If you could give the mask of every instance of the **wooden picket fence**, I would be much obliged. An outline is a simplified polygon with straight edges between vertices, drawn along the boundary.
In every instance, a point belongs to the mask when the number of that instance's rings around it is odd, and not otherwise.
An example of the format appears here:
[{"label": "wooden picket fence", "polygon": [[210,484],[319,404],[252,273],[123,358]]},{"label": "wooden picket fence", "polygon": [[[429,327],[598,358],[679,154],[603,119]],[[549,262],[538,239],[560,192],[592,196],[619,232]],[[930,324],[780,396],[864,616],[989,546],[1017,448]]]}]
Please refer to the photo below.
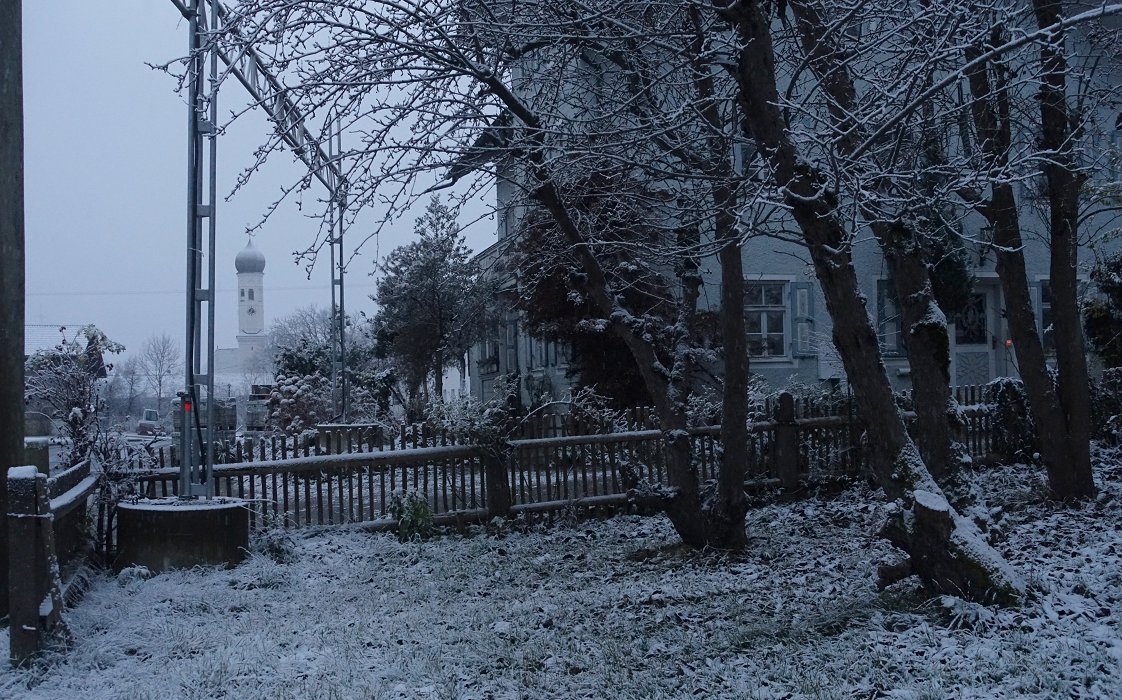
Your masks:
[{"label": "wooden picket fence", "polygon": [[[635,409],[624,422],[607,425],[578,416],[546,415],[526,419],[514,438],[495,448],[459,443],[454,435],[419,425],[396,430],[391,440],[384,429],[368,426],[331,426],[322,428],[314,443],[305,442],[295,449],[290,440],[263,438],[241,444],[241,461],[215,465],[213,474],[215,494],[247,499],[253,504],[252,525],[293,527],[362,523],[391,528],[390,506],[395,494],[411,492],[426,502],[438,522],[456,523],[508,514],[550,512],[575,507],[623,504],[637,488],[668,484],[665,439],[649,409]],[[758,408],[757,420],[750,425],[746,488],[777,485],[793,488],[801,483],[853,477],[863,471],[862,427],[851,400],[843,395],[822,402],[782,395]],[[689,429],[695,471],[703,482],[716,477],[721,453],[720,426],[702,426]],[[991,444],[989,408],[977,402],[963,407],[964,425],[960,439],[977,459],[988,458]],[[179,494],[179,470],[166,466],[137,471],[140,495],[157,498]],[[111,534],[112,515],[103,526]]]}]

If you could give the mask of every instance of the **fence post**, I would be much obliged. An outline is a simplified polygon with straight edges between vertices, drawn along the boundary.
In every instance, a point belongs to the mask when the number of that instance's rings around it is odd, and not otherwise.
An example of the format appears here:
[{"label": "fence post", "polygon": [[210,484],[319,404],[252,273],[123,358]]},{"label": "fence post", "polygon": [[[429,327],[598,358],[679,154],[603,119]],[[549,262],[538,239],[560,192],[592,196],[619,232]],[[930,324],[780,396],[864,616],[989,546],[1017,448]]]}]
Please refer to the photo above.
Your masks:
[{"label": "fence post", "polygon": [[779,395],[776,415],[775,444],[774,456],[776,473],[783,487],[789,489],[797,488],[799,481],[799,456],[798,431],[795,415],[795,405],[793,396],[789,392],[784,392]]},{"label": "fence post", "polygon": [[58,563],[54,548],[52,521],[47,493],[47,477],[32,466],[12,467],[8,472],[7,487],[8,491],[9,585],[10,660],[13,665],[22,664],[40,651],[47,635],[61,622],[62,599]]},{"label": "fence post", "polygon": [[481,451],[481,458],[484,466],[485,500],[489,518],[510,516],[513,501],[510,485],[510,476],[507,466],[509,461],[506,456],[498,450],[486,448]]}]

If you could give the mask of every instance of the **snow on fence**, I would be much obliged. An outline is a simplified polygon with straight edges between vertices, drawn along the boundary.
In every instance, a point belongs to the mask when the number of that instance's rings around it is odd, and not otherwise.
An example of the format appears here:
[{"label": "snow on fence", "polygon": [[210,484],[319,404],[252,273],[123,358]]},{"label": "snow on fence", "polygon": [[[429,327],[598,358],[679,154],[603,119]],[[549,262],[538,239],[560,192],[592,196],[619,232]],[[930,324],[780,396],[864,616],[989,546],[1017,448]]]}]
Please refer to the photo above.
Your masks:
[{"label": "snow on fence", "polygon": [[63,601],[70,597],[67,589],[82,578],[73,575],[85,554],[85,526],[88,501],[100,484],[100,473],[91,469],[90,461],[85,461],[50,479],[34,466],[12,467],[8,472],[9,602],[10,661],[17,666],[34,657],[52,637],[62,632],[61,613]]},{"label": "snow on fence", "polygon": [[[371,424],[356,425],[334,424],[318,426],[314,435],[292,436],[256,436],[217,441],[215,455],[216,464],[236,464],[327,455],[377,452],[463,444],[457,436],[445,429],[422,423],[392,428]],[[961,407],[965,424],[959,438],[976,457],[984,458],[991,453],[990,414],[982,399],[984,384],[955,387],[955,396]],[[575,414],[542,413],[526,417],[521,423],[517,437],[523,439],[578,436],[616,432],[615,428]],[[849,435],[857,423],[853,399],[847,394],[793,398],[795,419],[845,417],[850,423]],[[178,468],[178,451],[175,445],[149,449],[146,456],[133,456],[133,470]],[[659,424],[651,407],[636,407],[624,412],[623,423],[626,431],[655,430]],[[780,398],[768,398],[755,408],[760,420],[773,420],[778,417]],[[811,436],[820,442],[835,436],[828,432]],[[815,450],[832,449],[824,444],[817,444]],[[813,464],[818,465],[822,459],[811,458]]]},{"label": "snow on fence", "polygon": [[[412,491],[422,496],[439,521],[453,522],[493,515],[495,510],[514,513],[558,510],[566,507],[624,502],[629,491],[641,483],[667,484],[663,434],[658,430],[646,430],[512,439],[496,451],[475,445],[442,445],[291,457],[285,459],[215,465],[213,477],[217,494],[246,498],[257,505],[251,519],[255,527],[273,523],[290,527],[362,522],[391,526],[389,507],[394,491]],[[793,402],[773,420],[752,424],[747,477],[754,484],[783,482],[794,486],[801,477],[856,473],[860,465],[860,452],[853,447],[852,422],[849,416],[819,416],[797,419]],[[695,465],[702,480],[715,477],[720,457],[719,425],[690,429]],[[178,494],[178,470],[165,468],[140,473],[140,494],[156,498]],[[506,483],[499,496],[487,484],[500,479]]]},{"label": "snow on fence", "polygon": [[[390,440],[381,429],[364,426],[351,433],[344,425],[321,430],[319,439],[295,452],[285,441],[260,441],[241,455],[256,454],[257,459],[214,466],[215,493],[247,499],[256,505],[250,519],[253,527],[276,525],[291,527],[361,523],[391,528],[390,504],[394,492],[413,491],[426,501],[437,522],[458,523],[502,514],[558,511],[564,508],[624,503],[630,490],[642,483],[668,484],[664,439],[647,410],[635,410],[631,430],[617,431],[572,417],[541,416],[525,423],[520,435],[497,450],[457,443],[452,436],[419,426],[403,429]],[[762,407],[761,419],[751,424],[746,486],[781,485],[788,487],[858,474],[863,466],[862,427],[847,396],[834,401],[797,400],[785,393]],[[720,460],[720,426],[690,428],[695,469],[702,480],[715,478]],[[977,459],[988,457],[990,421],[987,406],[976,404],[963,408],[964,424],[960,438]],[[168,467],[139,472],[139,493],[156,498],[178,494],[178,470]],[[112,546],[112,512],[98,527],[108,533],[106,547]],[[488,482],[503,486],[489,490]]]}]

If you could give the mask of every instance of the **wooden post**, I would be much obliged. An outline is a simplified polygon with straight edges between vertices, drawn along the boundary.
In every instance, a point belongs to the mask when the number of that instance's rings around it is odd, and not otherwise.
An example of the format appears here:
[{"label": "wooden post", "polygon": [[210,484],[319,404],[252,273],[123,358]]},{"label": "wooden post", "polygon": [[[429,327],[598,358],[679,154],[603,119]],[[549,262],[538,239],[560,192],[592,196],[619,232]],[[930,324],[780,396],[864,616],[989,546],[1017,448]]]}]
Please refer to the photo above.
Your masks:
[{"label": "wooden post", "polygon": [[797,488],[799,481],[799,455],[798,432],[795,416],[795,405],[793,397],[790,393],[784,392],[779,395],[776,416],[775,443],[774,456],[776,473],[783,487],[787,489]]},{"label": "wooden post", "polygon": [[492,450],[484,449],[482,457],[484,468],[484,486],[486,494],[486,505],[489,517],[508,517],[511,511],[512,503],[512,497],[509,474],[507,468],[507,460],[504,455],[498,454]]},{"label": "wooden post", "polygon": [[55,551],[53,527],[47,492],[47,477],[32,466],[11,467],[7,477],[8,505],[7,518],[10,556],[8,564],[10,587],[8,592],[10,643],[10,660],[13,665],[23,664],[39,652],[56,628],[60,630],[62,603],[58,561]]},{"label": "wooden post", "polygon": [[[0,2],[0,299],[4,300],[0,307],[0,426],[4,426],[0,433],[0,514],[7,514],[5,483],[7,469],[24,463],[24,298],[25,286],[23,129],[22,66],[22,2]],[[6,612],[8,601],[8,537],[6,533],[7,519],[0,516],[0,617]]]}]

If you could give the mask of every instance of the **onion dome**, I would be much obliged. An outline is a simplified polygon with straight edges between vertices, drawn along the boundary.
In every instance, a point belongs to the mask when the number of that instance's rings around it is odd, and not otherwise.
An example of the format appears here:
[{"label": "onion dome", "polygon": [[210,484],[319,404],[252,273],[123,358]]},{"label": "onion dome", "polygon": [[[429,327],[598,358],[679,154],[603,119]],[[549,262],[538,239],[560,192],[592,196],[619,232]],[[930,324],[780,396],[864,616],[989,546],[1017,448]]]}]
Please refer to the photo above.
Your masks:
[{"label": "onion dome", "polygon": [[255,248],[251,239],[245,248],[238,253],[235,258],[235,265],[237,273],[262,273],[265,267],[265,258],[262,252]]}]

